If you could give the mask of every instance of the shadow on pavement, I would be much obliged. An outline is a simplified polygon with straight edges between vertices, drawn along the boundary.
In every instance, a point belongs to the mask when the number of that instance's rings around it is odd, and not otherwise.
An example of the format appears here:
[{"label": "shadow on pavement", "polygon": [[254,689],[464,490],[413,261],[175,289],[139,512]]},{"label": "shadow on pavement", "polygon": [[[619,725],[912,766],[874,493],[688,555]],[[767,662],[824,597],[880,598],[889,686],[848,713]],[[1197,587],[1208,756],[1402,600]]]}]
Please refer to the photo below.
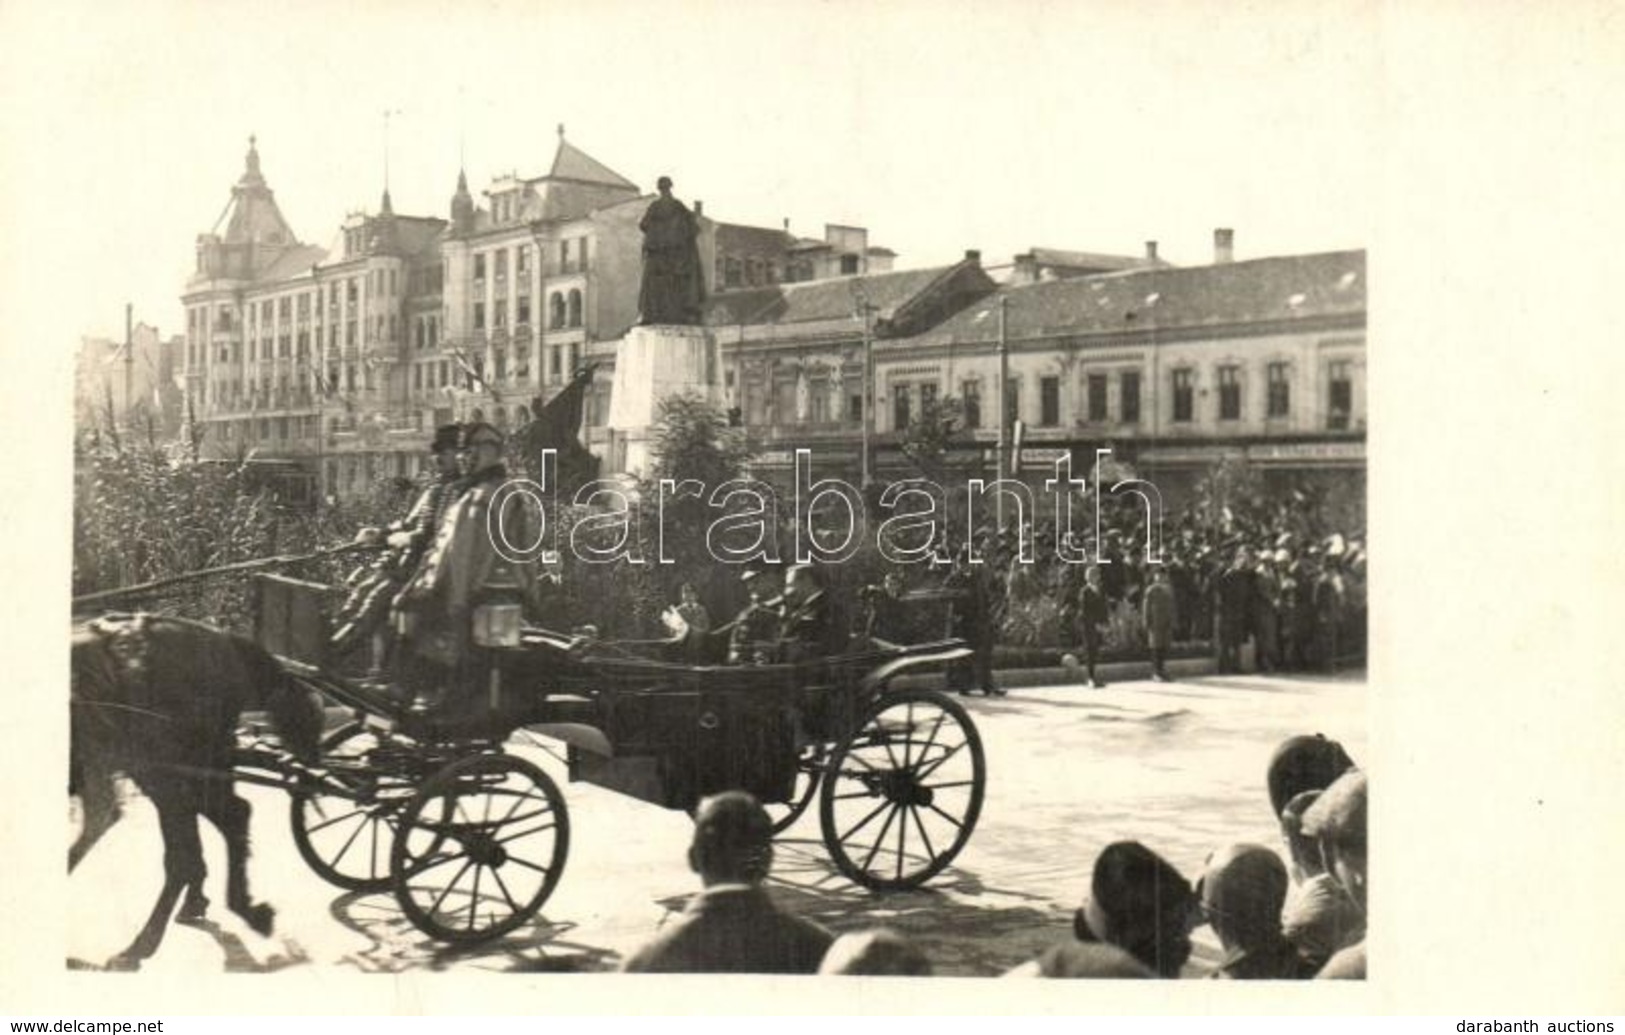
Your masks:
[{"label": "shadow on pavement", "polygon": [[416,969],[442,971],[466,964],[495,972],[560,972],[612,970],[620,958],[613,950],[565,940],[564,936],[577,928],[573,922],[554,923],[540,915],[505,936],[472,945],[449,945],[430,939],[409,922],[389,892],[350,892],[336,898],[330,908],[331,915],[342,925],[367,939],[368,946],[345,954],[340,961],[368,973],[389,973]]}]

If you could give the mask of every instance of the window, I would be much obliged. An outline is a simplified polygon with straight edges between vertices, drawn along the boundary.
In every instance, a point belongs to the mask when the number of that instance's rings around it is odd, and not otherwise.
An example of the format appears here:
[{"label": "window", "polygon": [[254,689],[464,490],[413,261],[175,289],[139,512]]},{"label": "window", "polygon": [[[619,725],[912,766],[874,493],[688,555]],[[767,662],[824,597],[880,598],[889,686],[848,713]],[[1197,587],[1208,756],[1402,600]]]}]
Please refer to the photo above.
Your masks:
[{"label": "window", "polygon": [[1267,373],[1268,394],[1267,405],[1267,415],[1273,419],[1288,416],[1290,404],[1290,384],[1288,378],[1288,365],[1282,361],[1268,364]]},{"label": "window", "polygon": [[1172,372],[1173,402],[1173,421],[1178,422],[1190,422],[1193,418],[1193,390],[1194,374],[1190,369],[1177,369]]},{"label": "window", "polygon": [[529,268],[529,245],[521,245],[516,248],[515,257],[515,266],[516,274],[521,276],[527,273]]},{"label": "window", "polygon": [[473,309],[473,330],[480,331],[485,328],[485,304],[482,302],[475,302]]},{"label": "window", "polygon": [[506,279],[507,269],[507,249],[501,249],[494,253],[495,259],[494,266],[496,279],[500,281]]},{"label": "window", "polygon": [[494,327],[499,330],[505,329],[506,321],[507,306],[505,300],[498,300],[493,310]]},{"label": "window", "polygon": [[590,250],[589,246],[590,238],[584,237],[578,240],[579,252],[579,266],[582,271],[588,270],[589,266],[589,256]]},{"label": "window", "polygon": [[549,372],[550,380],[555,382],[559,381],[561,377],[562,357],[562,351],[560,346],[555,345],[550,348],[550,361]]},{"label": "window", "polygon": [[568,298],[568,325],[573,328],[582,326],[582,314],[583,303],[582,292],[578,289],[571,289]]},{"label": "window", "polygon": [[359,287],[358,278],[352,277],[347,279],[346,284],[346,300],[349,305],[353,306],[358,303],[359,291]]},{"label": "window", "polygon": [[530,350],[528,345],[520,344],[516,350],[516,377],[522,380],[528,380],[530,371],[529,363],[530,357]]},{"label": "window", "polygon": [[809,391],[809,421],[816,423],[827,423],[829,419],[829,393],[825,384],[821,380],[811,385]]},{"label": "window", "polygon": [[752,287],[759,286],[762,279],[762,273],[760,260],[753,257],[746,260],[746,284]]},{"label": "window", "polygon": [[968,429],[977,429],[981,427],[981,414],[980,383],[973,381],[962,382],[960,395],[962,400],[964,425]]},{"label": "window", "polygon": [[1090,374],[1087,378],[1087,420],[1091,422],[1105,422],[1108,418],[1108,380],[1105,374]]},{"label": "window", "polygon": [[1140,373],[1136,371],[1125,371],[1121,374],[1120,385],[1120,421],[1129,424],[1139,423],[1140,417]]},{"label": "window", "polygon": [[484,279],[486,275],[486,271],[485,254],[479,253],[474,256],[474,271],[473,276],[475,281],[480,281]]},{"label": "window", "polygon": [[559,269],[561,273],[566,273],[573,272],[572,254],[571,243],[568,239],[559,241]]},{"label": "window", "polygon": [[301,293],[298,297],[298,304],[297,309],[298,315],[302,318],[308,317],[310,310],[310,296],[306,293]]},{"label": "window", "polygon": [[911,397],[910,386],[906,384],[898,384],[893,386],[892,391],[894,410],[893,419],[893,430],[901,431],[907,428],[911,422]]},{"label": "window", "polygon": [[859,273],[859,257],[855,255],[843,255],[840,259],[840,271],[842,275],[850,275]]},{"label": "window", "polygon": [[736,288],[742,286],[743,278],[743,268],[741,263],[737,258],[730,257],[725,260],[725,273],[724,286],[728,288]]},{"label": "window", "polygon": [[1057,426],[1060,422],[1060,382],[1058,377],[1046,376],[1040,379],[1040,390],[1041,402],[1040,425],[1047,427]]},{"label": "window", "polygon": [[1016,379],[1012,379],[1006,383],[1005,394],[1005,421],[1008,426],[1020,419],[1021,407],[1021,382]]},{"label": "window", "polygon": [[859,394],[849,395],[847,408],[848,420],[854,425],[863,423],[863,396]]},{"label": "window", "polygon": [[530,325],[530,299],[528,295],[521,295],[517,297],[516,308],[516,326],[524,327]]},{"label": "window", "polygon": [[428,346],[431,350],[435,348],[437,344],[438,322],[437,318],[431,317],[428,321]]},{"label": "window", "polygon": [[1346,430],[1350,425],[1352,406],[1351,364],[1348,360],[1330,362],[1328,368],[1329,384],[1327,427],[1332,430]]},{"label": "window", "polygon": [[565,325],[566,309],[564,298],[560,292],[552,292],[549,301],[550,315],[549,326],[553,329],[563,329]]},{"label": "window", "polygon": [[1241,387],[1239,366],[1225,365],[1218,368],[1219,402],[1219,419],[1224,420],[1238,420],[1241,415]]},{"label": "window", "polygon": [[506,377],[507,367],[506,353],[503,350],[499,350],[494,353],[493,361],[495,378],[500,381]]},{"label": "window", "polygon": [[345,391],[354,392],[356,388],[356,368],[354,364],[347,364],[345,368]]}]

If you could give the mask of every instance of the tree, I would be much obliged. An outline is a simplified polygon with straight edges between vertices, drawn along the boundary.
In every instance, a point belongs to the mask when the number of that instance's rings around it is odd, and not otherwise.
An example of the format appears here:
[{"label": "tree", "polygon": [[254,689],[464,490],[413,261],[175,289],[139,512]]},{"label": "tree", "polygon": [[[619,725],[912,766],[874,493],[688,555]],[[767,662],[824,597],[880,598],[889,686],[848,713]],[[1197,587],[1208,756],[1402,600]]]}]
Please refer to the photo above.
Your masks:
[{"label": "tree", "polygon": [[918,416],[912,420],[904,432],[900,448],[924,477],[940,483],[947,473],[949,450],[963,422],[963,404],[956,396],[947,396],[925,402]]}]

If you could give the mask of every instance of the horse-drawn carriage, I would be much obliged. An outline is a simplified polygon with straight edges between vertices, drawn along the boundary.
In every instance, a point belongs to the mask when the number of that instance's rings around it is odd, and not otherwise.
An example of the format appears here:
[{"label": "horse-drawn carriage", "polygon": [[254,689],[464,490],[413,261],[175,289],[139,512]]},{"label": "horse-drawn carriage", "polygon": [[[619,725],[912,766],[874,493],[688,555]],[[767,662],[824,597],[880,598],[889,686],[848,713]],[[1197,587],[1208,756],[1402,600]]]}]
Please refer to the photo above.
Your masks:
[{"label": "horse-drawn carriage", "polygon": [[795,823],[817,797],[821,838],[838,870],[872,889],[912,888],[944,869],[969,841],[982,805],[987,769],[978,731],[959,703],[936,691],[892,688],[894,678],[910,669],[956,661],[969,653],[959,641],[847,653],[794,664],[718,666],[670,662],[620,646],[535,629],[491,628],[482,639],[479,707],[441,716],[412,711],[391,686],[337,674],[326,656],[328,587],[275,576],[258,576],[258,641],[294,680],[355,715],[325,738],[319,766],[303,765],[281,751],[248,745],[240,757],[239,774],[287,787],[292,792],[292,831],[301,856],[327,881],[350,890],[392,890],[405,914],[426,934],[450,942],[476,942],[517,928],[538,911],[559,882],[570,847],[569,814],[557,783],[533,762],[504,748],[520,729],[562,744],[570,780],[591,783],[670,809],[692,810],[704,795],[743,788],[767,805],[780,833]]}]

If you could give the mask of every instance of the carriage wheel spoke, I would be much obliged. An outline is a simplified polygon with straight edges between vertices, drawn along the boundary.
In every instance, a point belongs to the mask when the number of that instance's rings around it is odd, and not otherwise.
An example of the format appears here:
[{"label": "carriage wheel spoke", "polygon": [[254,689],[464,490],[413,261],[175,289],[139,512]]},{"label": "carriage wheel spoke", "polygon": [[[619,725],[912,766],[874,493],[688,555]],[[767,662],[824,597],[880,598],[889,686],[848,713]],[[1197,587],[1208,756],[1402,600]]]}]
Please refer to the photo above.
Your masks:
[{"label": "carriage wheel spoke", "polygon": [[933,861],[937,855],[931,842],[917,807],[911,804],[909,808],[929,858]]},{"label": "carriage wheel spoke", "polygon": [[330,861],[330,865],[335,869],[362,832],[369,824],[363,823],[355,828],[336,854]]},{"label": "carriage wheel spoke", "polygon": [[896,871],[896,879],[901,882],[906,849],[906,832],[907,828],[906,815],[900,815],[897,826],[898,832],[898,855]]},{"label": "carriage wheel spoke", "polygon": [[527,868],[533,870],[546,876],[550,874],[550,869],[517,856],[509,855],[505,862],[516,864]]},{"label": "carriage wheel spoke", "polygon": [[954,818],[932,803],[925,806],[930,809],[959,829],[963,829],[963,823],[959,820]]},{"label": "carriage wheel spoke", "polygon": [[962,787],[970,787],[975,785],[975,780],[961,780],[935,784],[921,784],[922,789],[937,790],[951,789]]},{"label": "carriage wheel spoke", "polygon": [[462,856],[451,854],[440,854],[430,857],[423,857],[413,861],[403,875],[408,879],[420,876],[429,870],[458,860]]},{"label": "carriage wheel spoke", "polygon": [[907,703],[907,717],[906,721],[909,733],[908,739],[904,740],[903,769],[907,770],[911,767],[912,759],[912,750],[914,723],[913,718],[914,702],[911,698]]},{"label": "carriage wheel spoke", "polygon": [[522,907],[514,897],[501,877],[499,869],[493,868],[491,872],[493,878],[501,891],[509,906],[512,912],[517,913],[521,911]]},{"label": "carriage wheel spoke", "polygon": [[365,815],[365,809],[354,809],[344,814],[307,827],[306,834],[313,834],[343,821],[359,815]]},{"label": "carriage wheel spoke", "polygon": [[524,837],[556,829],[557,823],[548,823],[548,824],[502,837],[496,839],[495,844],[504,844],[510,841]]},{"label": "carriage wheel spoke", "polygon": [[468,913],[469,917],[468,930],[474,930],[478,922],[477,913],[479,902],[479,895],[480,877],[485,867],[481,865],[475,867]]},{"label": "carriage wheel spoke", "polygon": [[890,804],[889,800],[882,800],[865,818],[841,835],[838,841],[843,844],[865,826],[869,824],[874,818]]},{"label": "carriage wheel spoke", "polygon": [[431,915],[438,912],[445,899],[468,869],[474,865],[472,861],[465,861],[462,869],[444,886],[428,911]]},{"label": "carriage wheel spoke", "polygon": [[914,774],[917,779],[923,779],[929,776],[960,751],[964,749],[969,741],[962,741],[939,758],[924,766]]},{"label": "carriage wheel spoke", "polygon": [[[918,756],[918,764],[923,765],[931,749],[935,744],[939,732],[948,715],[947,711],[940,711],[929,735]],[[915,775],[923,776],[923,773]]]},{"label": "carriage wheel spoke", "polygon": [[[892,820],[896,815],[898,809],[894,807],[883,824],[880,833],[871,846],[869,853],[866,857],[861,869],[867,872],[889,831]],[[890,805],[889,800],[886,804]]]}]

